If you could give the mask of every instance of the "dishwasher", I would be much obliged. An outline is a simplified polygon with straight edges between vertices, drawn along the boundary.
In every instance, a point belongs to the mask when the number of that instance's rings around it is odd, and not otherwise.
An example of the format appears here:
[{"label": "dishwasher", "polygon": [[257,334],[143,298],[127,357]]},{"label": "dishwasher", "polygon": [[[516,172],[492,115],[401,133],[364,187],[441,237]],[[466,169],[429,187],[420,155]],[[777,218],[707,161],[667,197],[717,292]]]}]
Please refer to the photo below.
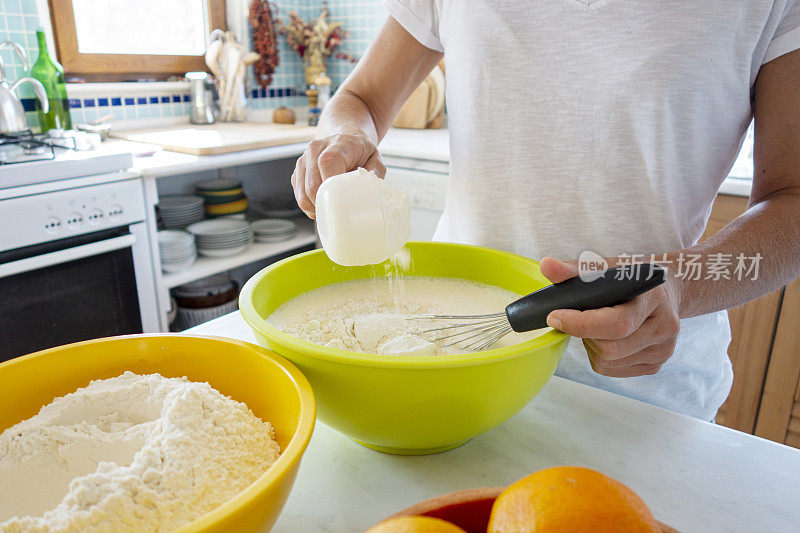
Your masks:
[{"label": "dishwasher", "polygon": [[449,177],[449,167],[447,163],[434,161],[393,157],[384,156],[384,160],[387,169],[386,176],[386,182],[395,187],[408,192],[411,208],[411,235],[410,240],[421,241],[431,240],[433,236],[445,206],[445,201]]}]

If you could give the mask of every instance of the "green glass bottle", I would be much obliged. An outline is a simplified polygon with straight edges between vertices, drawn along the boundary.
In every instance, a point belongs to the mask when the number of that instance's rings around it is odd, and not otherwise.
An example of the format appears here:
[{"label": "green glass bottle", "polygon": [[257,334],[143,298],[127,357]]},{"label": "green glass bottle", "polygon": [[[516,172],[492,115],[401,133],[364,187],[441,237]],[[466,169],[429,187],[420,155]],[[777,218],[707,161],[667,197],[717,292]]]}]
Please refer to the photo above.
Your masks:
[{"label": "green glass bottle", "polygon": [[72,129],[70,114],[63,67],[51,57],[48,51],[44,31],[38,30],[37,35],[39,50],[39,55],[31,70],[31,76],[41,82],[45,89],[49,102],[49,111],[45,114],[39,105],[38,113],[42,132],[59,127],[63,129]]}]

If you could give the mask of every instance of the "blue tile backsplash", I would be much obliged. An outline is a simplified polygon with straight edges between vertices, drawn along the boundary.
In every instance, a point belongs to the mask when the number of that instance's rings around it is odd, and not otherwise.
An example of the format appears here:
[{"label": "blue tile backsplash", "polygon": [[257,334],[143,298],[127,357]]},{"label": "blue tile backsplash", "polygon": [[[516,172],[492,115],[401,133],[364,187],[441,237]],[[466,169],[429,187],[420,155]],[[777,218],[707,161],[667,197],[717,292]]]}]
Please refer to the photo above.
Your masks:
[{"label": "blue tile backsplash", "polygon": [[[190,94],[181,94],[169,96],[159,96],[128,98],[124,98],[124,106],[141,106],[158,105],[174,103],[188,103],[192,100]],[[118,107],[123,106],[123,98],[118,98],[96,97],[98,98],[74,99],[70,99],[69,104],[70,108],[92,108],[96,106],[107,107],[107,106]],[[292,87],[284,88],[270,88],[269,94],[269,98],[282,97],[297,96],[298,92]],[[252,90],[251,99],[267,98],[265,91]],[[35,102],[33,98],[29,98],[30,102]]]},{"label": "blue tile backsplash", "polygon": [[[132,96],[102,95],[95,98],[70,99],[69,104],[74,124],[92,120],[112,112],[117,120],[140,119],[188,115],[190,94],[173,94],[175,95]],[[280,63],[273,77],[273,84],[266,90],[256,85],[250,72],[248,76],[248,108],[261,109],[281,106],[306,106],[303,63],[297,53],[289,48],[283,37],[279,36]],[[379,0],[328,0],[327,4],[333,20],[341,21],[349,35],[342,48],[343,52],[359,57],[363,54],[369,42],[386,19],[386,12]],[[40,24],[36,0],[0,0],[0,40],[13,40],[23,45],[28,54],[29,64],[33,63],[38,55],[38,47],[35,33]],[[322,0],[279,0],[272,3],[278,8],[277,18],[286,19],[289,11],[295,11],[306,20],[315,19],[326,2]],[[335,88],[341,84],[354,66],[347,61],[330,57],[327,70]],[[9,48],[0,52],[7,76],[11,80],[30,73],[23,70],[21,62]],[[29,123],[35,127],[38,123],[32,91],[26,87],[22,91],[23,103],[28,113]]]},{"label": "blue tile backsplash", "polygon": [[[349,37],[344,40],[341,51],[358,59],[364,54],[370,42],[384,23],[388,15],[387,11],[380,0],[329,0],[327,4],[333,21],[341,21]],[[328,74],[335,88],[341,85],[356,65],[346,61],[334,58],[328,61]],[[314,1],[319,10],[322,6],[323,1]]]}]

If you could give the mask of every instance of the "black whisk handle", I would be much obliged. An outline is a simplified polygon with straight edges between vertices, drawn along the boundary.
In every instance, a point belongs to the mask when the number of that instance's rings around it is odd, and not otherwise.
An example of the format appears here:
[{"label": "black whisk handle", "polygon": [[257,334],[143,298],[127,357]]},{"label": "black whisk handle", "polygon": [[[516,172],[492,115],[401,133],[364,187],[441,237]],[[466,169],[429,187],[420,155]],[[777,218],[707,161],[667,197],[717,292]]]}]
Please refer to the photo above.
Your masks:
[{"label": "black whisk handle", "polygon": [[507,306],[505,311],[510,324],[514,331],[522,332],[547,327],[546,318],[550,312],[559,309],[574,309],[582,311],[618,305],[628,301],[641,294],[651,290],[665,281],[666,273],[665,268],[649,263],[642,263],[622,266],[609,269],[600,277],[591,281],[583,281],[579,276],[543,288],[513,302]]}]

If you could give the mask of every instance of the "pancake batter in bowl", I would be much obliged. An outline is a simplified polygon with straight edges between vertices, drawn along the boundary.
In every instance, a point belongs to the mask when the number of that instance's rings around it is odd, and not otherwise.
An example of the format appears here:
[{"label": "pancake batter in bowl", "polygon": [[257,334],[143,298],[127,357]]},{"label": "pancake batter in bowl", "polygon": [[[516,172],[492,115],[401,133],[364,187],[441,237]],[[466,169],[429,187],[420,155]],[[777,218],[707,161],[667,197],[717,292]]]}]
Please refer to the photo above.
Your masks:
[{"label": "pancake batter in bowl", "polygon": [[[423,330],[443,325],[441,321],[413,318],[414,315],[441,314],[473,314],[496,313],[521,295],[498,287],[460,279],[413,276],[402,277],[402,291],[397,291],[397,279],[391,276],[348,281],[321,287],[297,296],[276,309],[267,319],[269,323],[284,332],[312,343],[331,348],[382,355],[436,355],[465,353],[456,346],[444,346],[448,341],[432,342],[436,334],[420,334]],[[550,328],[520,334],[513,332],[500,339],[492,348],[506,346],[529,340]]]}]

